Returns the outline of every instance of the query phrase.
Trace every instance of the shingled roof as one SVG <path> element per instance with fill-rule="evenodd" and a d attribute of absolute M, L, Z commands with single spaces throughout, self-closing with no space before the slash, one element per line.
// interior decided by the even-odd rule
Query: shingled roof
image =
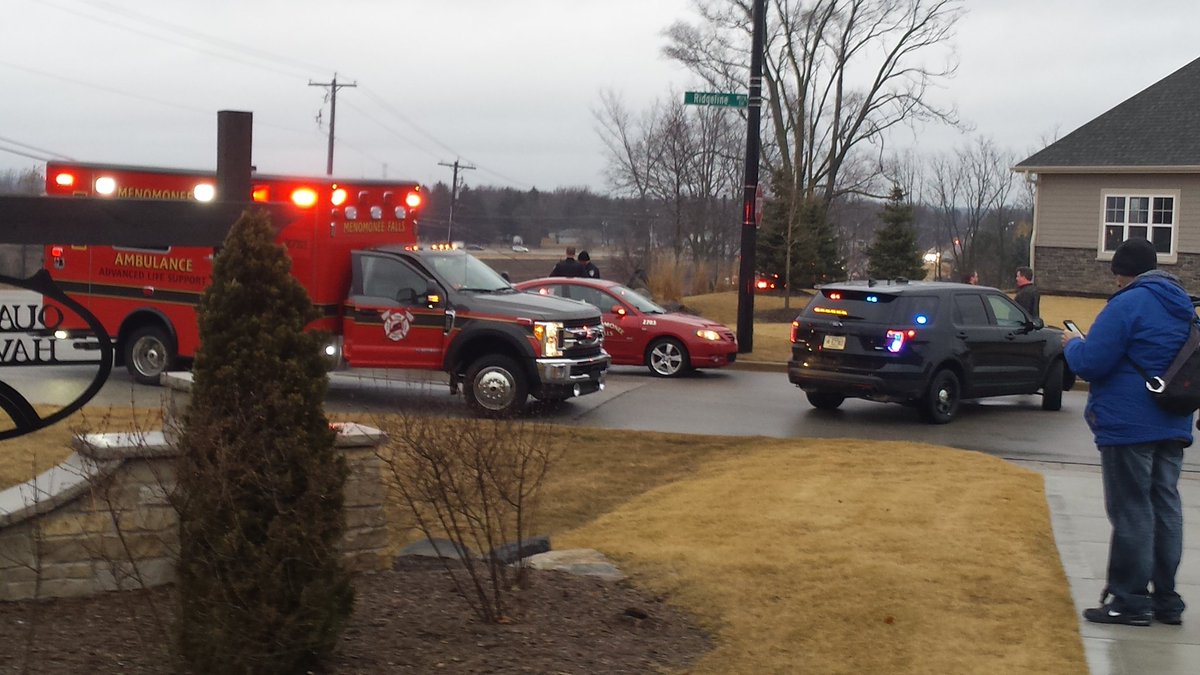
<path fill-rule="evenodd" d="M 1183 67 L 1016 165 L 1016 171 L 1053 172 L 1067 169 L 1140 168 L 1161 170 L 1170 168 L 1200 171 L 1200 58 Z"/>

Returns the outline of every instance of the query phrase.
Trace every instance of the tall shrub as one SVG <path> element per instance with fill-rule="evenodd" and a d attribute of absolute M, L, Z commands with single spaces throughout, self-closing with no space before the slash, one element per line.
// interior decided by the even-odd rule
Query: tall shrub
<path fill-rule="evenodd" d="M 199 309 L 200 347 L 195 358 L 192 400 L 183 420 L 177 501 L 180 531 L 178 647 L 187 669 L 207 673 L 304 673 L 331 651 L 352 609 L 353 591 L 336 549 L 344 525 L 342 490 L 346 474 L 344 459 L 334 451 L 334 436 L 322 408 L 326 382 L 319 337 L 302 329 L 317 316 L 304 288 L 289 274 L 290 261 L 275 238 L 266 215 L 245 214 L 231 230 L 214 263 L 212 283 L 202 297 Z"/>

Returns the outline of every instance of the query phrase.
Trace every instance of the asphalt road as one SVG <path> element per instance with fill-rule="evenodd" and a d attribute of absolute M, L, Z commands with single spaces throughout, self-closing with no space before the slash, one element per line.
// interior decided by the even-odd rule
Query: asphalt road
<path fill-rule="evenodd" d="M 671 380 L 654 377 L 645 368 L 613 367 L 605 390 L 549 408 L 533 405 L 531 418 L 590 427 L 720 435 L 790 438 L 852 438 L 890 440 L 914 440 L 982 452 L 1009 459 L 1097 465 L 1098 457 L 1082 415 L 1087 393 L 1079 391 L 1065 392 L 1062 411 L 1041 411 L 1039 396 L 1014 396 L 963 403 L 959 418 L 946 426 L 920 423 L 915 410 L 900 405 L 848 400 L 837 411 L 818 411 L 809 406 L 802 392 L 789 383 L 781 365 L 777 371 L 767 372 L 728 368 L 697 373 Z M 425 409 L 460 418 L 469 414 L 461 396 L 450 397 L 443 374 L 356 371 L 333 373 L 326 402 L 330 411 L 372 414 L 407 409 Z M 32 403 L 64 406 L 85 389 L 94 374 L 95 366 L 0 366 L 0 380 L 10 385 Z M 117 368 L 90 406 L 160 406 L 171 390 L 134 384 L 123 368 Z M 0 290 L 0 304 L 29 301 L 27 296 Z M 1200 472 L 1200 458 L 1193 452 L 1185 454 L 1185 471 Z"/>
<path fill-rule="evenodd" d="M 531 406 L 530 419 L 589 427 L 719 435 L 789 438 L 850 438 L 919 441 L 982 452 L 1008 459 L 1096 465 L 1099 459 L 1082 416 L 1086 392 L 1066 392 L 1062 411 L 1041 411 L 1039 396 L 1013 396 L 964 403 L 958 419 L 948 425 L 929 425 L 920 421 L 915 410 L 906 406 L 849 400 L 837 411 L 818 411 L 809 406 L 802 392 L 787 382 L 785 373 L 727 369 L 701 372 L 680 379 L 658 379 L 642 368 L 616 367 L 611 370 L 605 390 L 552 407 Z M 450 396 L 442 374 L 353 371 L 332 374 L 327 399 L 329 411 L 362 413 L 368 424 L 370 415 L 401 410 L 430 410 L 456 418 L 470 415 L 461 396 Z M 62 405 L 86 386 L 89 376 L 83 368 L 50 367 L 46 368 L 0 368 L 0 379 L 15 387 L 34 403 Z M 171 390 L 135 384 L 123 369 L 116 369 L 91 406 L 158 406 Z M 1185 471 L 1200 472 L 1200 459 L 1192 452 L 1185 455 Z"/>

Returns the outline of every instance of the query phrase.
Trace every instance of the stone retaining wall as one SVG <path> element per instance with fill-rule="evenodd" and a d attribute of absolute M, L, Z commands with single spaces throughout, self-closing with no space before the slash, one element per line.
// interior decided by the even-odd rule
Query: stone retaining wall
<path fill-rule="evenodd" d="M 73 454 L 62 464 L 25 483 L 0 492 L 0 600 L 87 596 L 106 591 L 158 586 L 174 581 L 178 541 L 177 516 L 166 499 L 175 486 L 174 463 L 177 451 L 159 431 L 140 434 L 95 434 L 76 439 Z M 345 487 L 346 529 L 340 546 L 348 568 L 354 571 L 380 570 L 389 564 L 381 462 L 374 449 L 384 439 L 381 431 L 357 424 L 340 425 L 336 445 L 346 456 L 349 473 Z"/>

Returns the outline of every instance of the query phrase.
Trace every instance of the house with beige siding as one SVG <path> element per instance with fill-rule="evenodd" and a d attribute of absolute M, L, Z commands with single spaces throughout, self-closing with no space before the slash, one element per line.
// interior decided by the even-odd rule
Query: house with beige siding
<path fill-rule="evenodd" d="M 1160 268 L 1180 277 L 1192 293 L 1200 293 L 1200 59 L 1197 59 L 1016 165 L 1013 169 L 1035 185 L 1034 225 L 1030 255 L 1039 288 L 1044 292 L 1108 294 L 1115 290 L 1109 266 L 1113 251 L 1128 237 L 1144 237 L 1156 245 Z"/>

